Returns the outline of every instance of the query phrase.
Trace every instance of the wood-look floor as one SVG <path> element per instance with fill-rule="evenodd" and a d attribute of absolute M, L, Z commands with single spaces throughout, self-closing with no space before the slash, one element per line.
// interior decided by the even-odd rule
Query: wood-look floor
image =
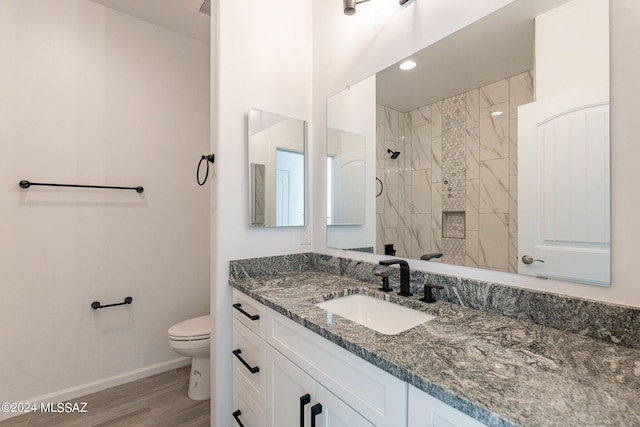
<path fill-rule="evenodd" d="M 194 401 L 187 397 L 190 367 L 187 366 L 81 397 L 70 400 L 69 402 L 87 402 L 86 413 L 48 413 L 38 412 L 21 415 L 0 422 L 0 427 L 77 427 L 112 426 L 141 427 L 210 427 L 210 400 Z"/>

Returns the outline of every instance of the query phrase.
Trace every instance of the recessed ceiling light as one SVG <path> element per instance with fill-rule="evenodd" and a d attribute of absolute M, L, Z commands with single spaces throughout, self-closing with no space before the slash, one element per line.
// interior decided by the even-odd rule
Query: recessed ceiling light
<path fill-rule="evenodd" d="M 494 111 L 489 114 L 492 116 L 499 116 L 503 114 L 503 111 Z"/>
<path fill-rule="evenodd" d="M 410 70 L 416 67 L 417 63 L 411 60 L 406 60 L 400 64 L 399 68 L 404 71 Z"/>

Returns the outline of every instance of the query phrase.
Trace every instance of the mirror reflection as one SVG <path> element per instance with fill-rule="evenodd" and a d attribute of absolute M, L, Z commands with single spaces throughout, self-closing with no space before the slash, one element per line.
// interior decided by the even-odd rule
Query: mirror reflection
<path fill-rule="evenodd" d="M 305 188 L 306 162 L 305 157 L 306 135 L 306 122 L 277 114 L 251 108 L 248 115 L 249 173 L 250 192 L 249 210 L 250 216 L 249 222 L 251 227 L 305 226 Z"/>
<path fill-rule="evenodd" d="M 602 285 L 609 284 L 609 237 L 608 102 L 608 2 L 597 0 L 519 0 L 410 57 L 418 65 L 411 71 L 402 71 L 397 63 L 376 75 L 376 106 L 375 177 L 366 197 L 376 197 L 374 236 L 353 229 L 348 231 L 359 242 L 369 241 L 375 253 Z M 344 249 L 364 246 L 343 241 L 342 229 L 328 228 L 327 246 Z"/>

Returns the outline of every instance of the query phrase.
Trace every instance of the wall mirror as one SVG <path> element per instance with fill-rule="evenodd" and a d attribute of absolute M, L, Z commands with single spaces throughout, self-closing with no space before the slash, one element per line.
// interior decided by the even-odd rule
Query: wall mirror
<path fill-rule="evenodd" d="M 505 7 L 409 57 L 418 66 L 405 72 L 396 64 L 330 98 L 327 105 L 327 127 L 345 129 L 334 122 L 358 120 L 359 134 L 373 136 L 365 141 L 366 148 L 375 154 L 365 166 L 365 223 L 359 226 L 327 227 L 327 247 L 446 263 L 607 286 L 610 281 L 609 135 L 609 5 L 607 0 L 516 0 Z"/>
<path fill-rule="evenodd" d="M 250 109 L 248 115 L 248 138 L 250 199 L 249 204 L 249 223 L 251 227 L 305 226 L 306 214 L 306 143 L 307 127 L 305 121 L 256 109 Z"/>

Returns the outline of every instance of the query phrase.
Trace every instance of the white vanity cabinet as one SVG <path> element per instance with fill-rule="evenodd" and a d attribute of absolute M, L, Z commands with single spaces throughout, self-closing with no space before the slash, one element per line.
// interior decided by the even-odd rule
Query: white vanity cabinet
<path fill-rule="evenodd" d="M 485 425 L 439 400 L 421 390 L 409 385 L 408 418 L 408 427 L 483 427 Z"/>

